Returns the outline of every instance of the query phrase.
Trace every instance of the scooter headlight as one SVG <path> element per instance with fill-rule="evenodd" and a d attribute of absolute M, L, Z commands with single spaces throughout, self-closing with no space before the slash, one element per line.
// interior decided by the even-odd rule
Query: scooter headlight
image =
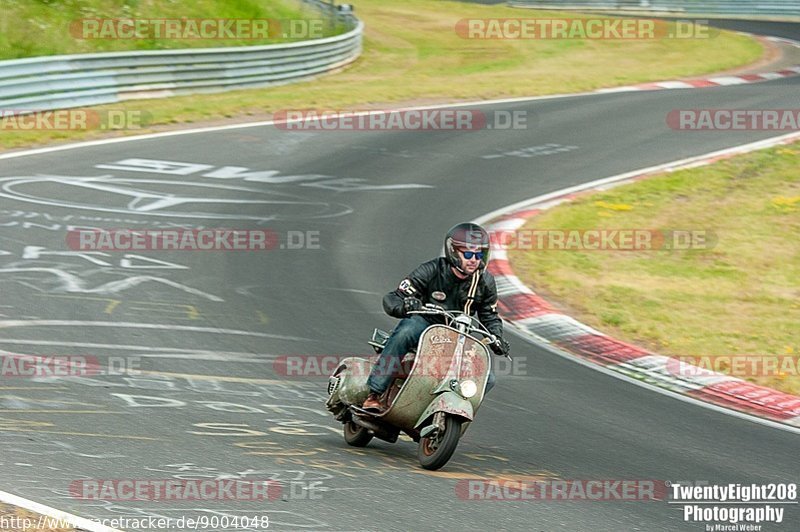
<path fill-rule="evenodd" d="M 465 380 L 460 382 L 460 391 L 461 395 L 465 398 L 470 398 L 476 395 L 477 391 L 477 384 L 472 380 Z"/>

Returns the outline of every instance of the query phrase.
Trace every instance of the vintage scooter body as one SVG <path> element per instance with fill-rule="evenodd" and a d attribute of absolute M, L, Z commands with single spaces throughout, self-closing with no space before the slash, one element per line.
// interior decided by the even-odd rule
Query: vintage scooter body
<path fill-rule="evenodd" d="M 451 456 L 460 437 L 474 418 L 483 399 L 492 361 L 486 344 L 496 340 L 481 324 L 462 314 L 430 306 L 418 313 L 443 315 L 448 323 L 431 325 L 421 335 L 415 355 L 411 352 L 405 356 L 386 394 L 387 409 L 379 413 L 363 410 L 359 407 L 370 392 L 366 382 L 374 362 L 366 358 L 352 357 L 343 360 L 329 379 L 327 408 L 345 425 L 345 440 L 352 445 L 365 446 L 373 436 L 393 443 L 401 430 L 421 445 L 418 454 L 423 468 L 437 469 L 444 465 Z M 388 335 L 377 329 L 371 344 L 379 351 Z M 476 333 L 484 338 L 476 338 Z"/>

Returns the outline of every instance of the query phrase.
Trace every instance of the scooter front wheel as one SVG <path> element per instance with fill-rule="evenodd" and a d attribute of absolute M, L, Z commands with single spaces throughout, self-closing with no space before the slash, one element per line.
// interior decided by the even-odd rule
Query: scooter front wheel
<path fill-rule="evenodd" d="M 422 467 L 429 470 L 437 470 L 444 466 L 450 459 L 458 444 L 461 432 L 461 425 L 462 421 L 458 418 L 451 416 L 446 416 L 444 424 L 445 428 L 444 432 L 438 431 L 434 436 L 421 438 L 418 447 L 418 458 Z"/>
<path fill-rule="evenodd" d="M 345 441 L 350 445 L 356 447 L 364 447 L 372 440 L 373 436 L 367 429 L 358 425 L 352 421 L 344 422 L 343 434 Z"/>

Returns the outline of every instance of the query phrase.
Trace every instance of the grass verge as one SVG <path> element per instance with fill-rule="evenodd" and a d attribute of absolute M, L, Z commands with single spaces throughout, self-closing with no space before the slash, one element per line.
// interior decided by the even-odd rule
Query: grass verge
<path fill-rule="evenodd" d="M 702 359 L 701 366 L 719 370 L 756 383 L 800 395 L 800 280 L 800 178 L 798 174 L 800 142 L 744 155 L 701 168 L 686 170 L 585 196 L 552 209 L 528 221 L 524 229 L 555 230 L 618 229 L 695 230 L 716 236 L 708 244 L 685 250 L 631 251 L 510 251 L 509 258 L 520 279 L 580 321 L 612 335 L 669 356 L 718 357 Z M 767 365 L 777 360 L 784 371 L 770 371 Z"/>
<path fill-rule="evenodd" d="M 284 35 L 283 29 L 291 33 L 289 20 L 320 20 L 312 27 L 297 23 L 296 34 L 300 37 L 313 31 L 313 38 L 341 33 L 345 28 L 332 28 L 322 24 L 319 12 L 292 0 L 194 0 L 190 2 L 168 2 L 153 0 L 3 0 L 3 16 L 0 20 L 0 60 L 38 56 L 123 51 L 259 45 L 296 40 Z M 184 33 L 192 30 L 187 27 L 179 31 L 188 38 L 158 38 L 170 35 L 163 26 L 157 26 L 156 21 L 180 19 L 212 19 L 216 21 L 266 19 L 275 23 L 271 27 L 262 25 L 254 31 L 252 26 L 230 26 L 226 32 L 214 25 L 205 27 L 204 34 Z M 101 18 L 110 23 L 122 19 L 130 19 L 150 23 L 140 27 L 141 38 L 113 38 L 118 35 L 125 35 L 126 27 L 110 24 L 90 23 Z M 213 35 L 218 33 L 225 38 L 200 38 L 204 35 Z M 266 33 L 267 38 L 257 38 Z"/>
<path fill-rule="evenodd" d="M 277 110 L 302 108 L 341 109 L 361 109 L 400 102 L 451 102 L 461 100 L 531 96 L 583 91 L 655 80 L 680 78 L 722 71 L 754 62 L 763 54 L 762 45 L 748 37 L 723 31 L 711 39 L 663 39 L 628 41 L 575 39 L 567 40 L 479 40 L 461 38 L 455 28 L 459 20 L 467 18 L 510 17 L 567 18 L 581 15 L 540 12 L 532 13 L 499 5 L 490 6 L 451 2 L 432 2 L 424 0 L 354 0 L 355 12 L 366 24 L 364 53 L 356 63 L 342 72 L 301 83 L 217 94 L 188 96 L 157 100 L 131 101 L 97 108 L 145 113 L 149 118 L 147 127 L 120 130 L 119 135 L 149 132 L 177 124 L 238 118 L 265 118 Z M 66 140 L 72 141 L 108 136 L 109 132 L 94 129 L 21 131 L 0 128 L 0 147 L 8 149 Z"/>

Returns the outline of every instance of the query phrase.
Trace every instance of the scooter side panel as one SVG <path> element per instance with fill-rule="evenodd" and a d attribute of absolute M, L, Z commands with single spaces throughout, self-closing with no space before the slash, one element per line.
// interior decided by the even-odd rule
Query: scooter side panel
<path fill-rule="evenodd" d="M 340 362 L 340 366 L 345 366 L 345 368 L 340 374 L 340 382 L 336 393 L 341 401 L 346 404 L 350 405 L 354 404 L 359 405 L 363 403 L 369 393 L 367 382 L 372 366 L 372 362 L 367 359 L 356 357 L 349 357 L 344 359 Z"/>

